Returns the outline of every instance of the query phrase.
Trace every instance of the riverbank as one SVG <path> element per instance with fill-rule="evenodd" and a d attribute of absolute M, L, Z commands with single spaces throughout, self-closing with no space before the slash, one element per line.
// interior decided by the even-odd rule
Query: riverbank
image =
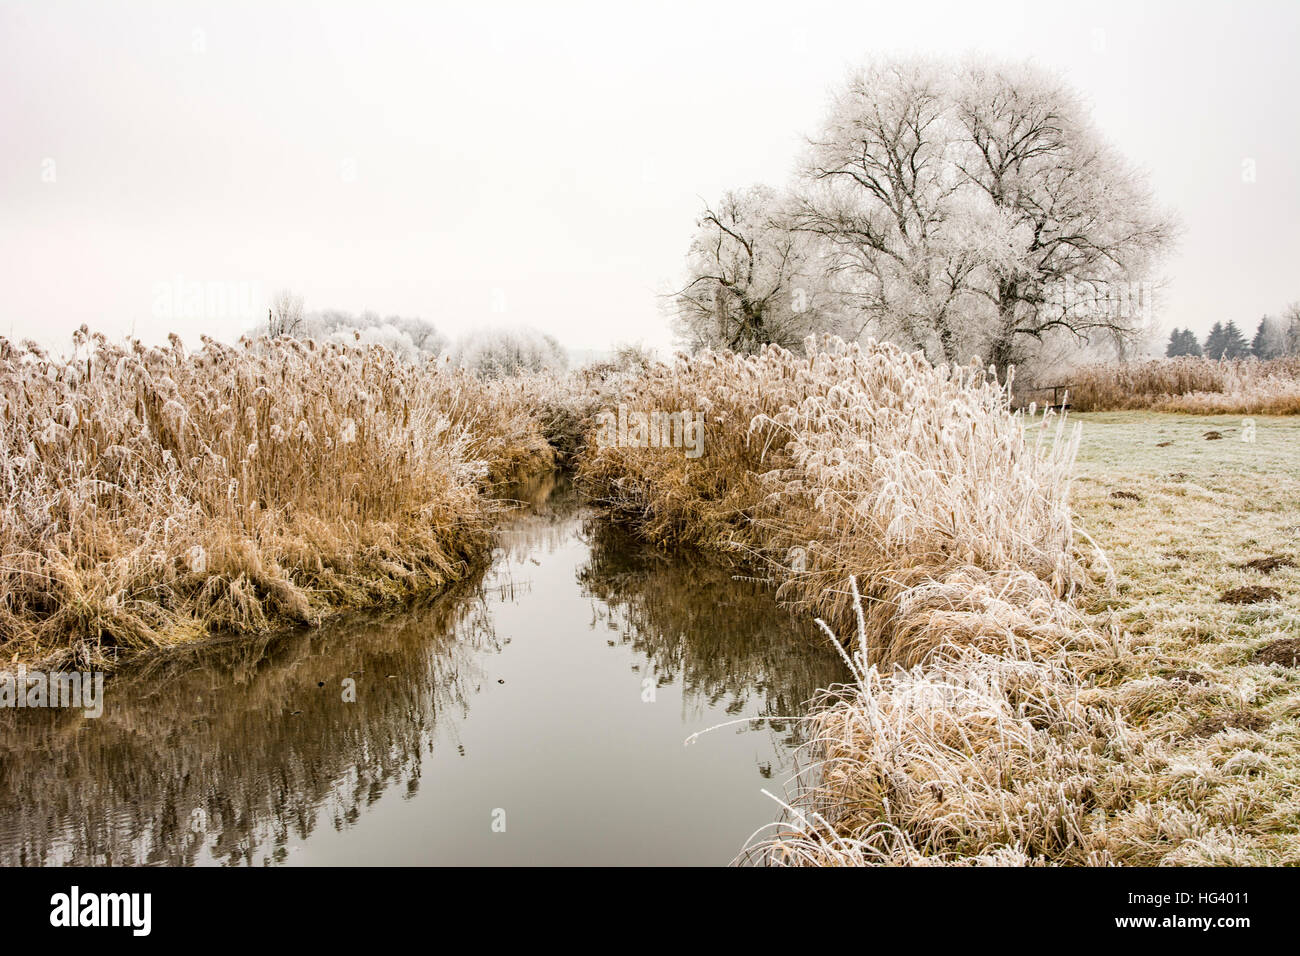
<path fill-rule="evenodd" d="M 1294 823 L 1300 818 L 1300 672 L 1300 592 L 1295 547 L 1300 486 L 1300 429 L 1291 418 L 1257 418 L 1252 442 L 1242 442 L 1242 419 L 1153 413 L 1081 414 L 1082 438 L 1071 500 L 1079 528 L 1104 548 L 1114 585 L 1081 591 L 1076 602 L 1080 615 L 1055 653 L 1010 653 L 997 658 L 958 654 L 938 666 L 900 674 L 864 674 L 853 689 L 812 718 L 831 777 L 800 792 L 790 831 L 761 850 L 766 861 L 814 863 L 882 862 L 983 864 L 1272 865 L 1300 863 Z M 1089 631 L 1107 638 L 1100 646 L 1079 648 L 1072 635 Z"/>
<path fill-rule="evenodd" d="M 645 408 L 700 409 L 707 415 L 704 457 L 691 464 L 658 448 L 591 450 L 579 472 L 592 494 L 628 514 L 655 540 L 683 540 L 727 553 L 778 585 L 783 596 L 827 619 L 843 639 L 856 679 L 820 700 L 808 719 L 812 773 L 796 781 L 782 833 L 751 849 L 747 858 L 774 864 L 1114 864 L 1296 862 L 1296 848 L 1286 840 L 1295 818 L 1295 726 L 1287 677 L 1268 670 L 1221 684 L 1197 674 L 1167 674 L 1163 656 L 1143 646 L 1142 606 L 1119 614 L 1136 574 L 1152 600 L 1161 601 L 1161 578 L 1106 559 L 1106 534 L 1089 532 L 1097 501 L 1084 497 L 1076 515 L 1070 483 L 1079 438 L 1055 417 L 1026 424 L 1008 411 L 978 370 L 937 371 L 888 347 L 832 347 L 809 360 L 774 351 L 755 358 L 705 355 L 644 379 L 627 398 Z M 1163 537 L 1194 542 L 1201 532 L 1187 520 L 1167 526 Z M 1117 487 L 1100 504 L 1109 511 L 1133 502 Z M 1133 469 L 1123 459 L 1101 480 L 1114 483 Z M 1295 505 L 1292 485 L 1282 482 L 1278 508 Z M 1163 595 L 1171 615 L 1181 596 L 1176 589 Z M 1274 688 L 1281 697 L 1258 698 L 1257 687 Z M 1198 700 L 1194 713 L 1176 702 Z"/>
<path fill-rule="evenodd" d="M 808 620 L 780 608 L 769 591 L 698 555 L 666 556 L 607 521 L 554 472 L 508 493 L 525 504 L 502 518 L 488 562 L 436 597 L 329 620 L 324 625 L 168 648 L 124 666 L 107 683 L 103 715 L 94 720 L 63 708 L 0 709 L 0 865 L 726 865 L 753 832 L 772 821 L 777 808 L 761 791 L 790 774 L 801 727 L 780 719 L 844 673 L 837 656 Z M 683 746 L 690 734 L 739 718 L 742 722 Z"/>
<path fill-rule="evenodd" d="M 822 342 L 805 358 L 774 348 L 754 357 L 707 353 L 666 366 L 609 369 L 601 374 L 487 383 L 431 366 L 404 365 L 381 348 L 318 348 L 291 341 L 125 350 L 84 336 L 78 356 L 65 363 L 3 345 L 4 564 L 0 571 L 0 654 L 103 670 L 120 661 L 222 632 L 251 634 L 434 593 L 482 568 L 505 480 L 552 466 L 555 447 L 576 464 L 579 487 L 660 549 L 679 544 L 717 554 L 835 635 L 852 679 L 806 705 L 790 699 L 811 772 L 793 781 L 784 822 L 746 858 L 770 864 L 1223 864 L 1300 862 L 1293 834 L 1300 811 L 1300 711 L 1296 699 L 1300 428 L 1291 417 L 1221 418 L 1141 412 L 1027 418 L 1008 410 L 1003 392 L 980 368 L 938 369 L 889 345 Z M 702 422 L 693 450 L 670 442 L 591 441 L 595 412 L 615 407 Z M 650 596 L 628 610 L 653 626 L 666 609 Z M 692 630 L 711 626 L 688 601 Z"/>
<path fill-rule="evenodd" d="M 191 355 L 173 338 L 170 348 L 115 345 L 82 329 L 70 360 L 1 341 L 0 492 L 6 503 L 0 525 L 0 653 L 8 660 L 43 661 L 46 665 L 104 669 L 141 652 L 225 632 L 254 633 L 285 625 L 314 624 L 336 613 L 395 602 L 440 589 L 464 576 L 490 545 L 494 487 L 551 464 L 553 457 L 531 405 L 513 390 L 430 365 L 411 366 L 380 347 L 317 346 L 288 339 L 246 341 L 236 348 L 211 341 Z"/>

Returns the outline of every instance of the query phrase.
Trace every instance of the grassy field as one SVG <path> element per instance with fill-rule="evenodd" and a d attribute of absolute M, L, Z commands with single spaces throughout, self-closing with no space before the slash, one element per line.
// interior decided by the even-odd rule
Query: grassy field
<path fill-rule="evenodd" d="M 1255 442 L 1243 442 L 1244 417 L 1145 412 L 1076 414 L 1084 426 L 1072 499 L 1081 526 L 1105 551 L 1117 576 L 1117 594 L 1084 601 L 1086 610 L 1117 621 L 1127 643 L 1120 668 L 1109 677 L 1129 719 L 1146 737 L 1168 739 L 1167 767 L 1148 782 L 1155 800 L 1196 808 L 1215 835 L 1199 842 L 1195 862 L 1300 862 L 1300 668 L 1300 546 L 1300 417 L 1255 416 Z"/>

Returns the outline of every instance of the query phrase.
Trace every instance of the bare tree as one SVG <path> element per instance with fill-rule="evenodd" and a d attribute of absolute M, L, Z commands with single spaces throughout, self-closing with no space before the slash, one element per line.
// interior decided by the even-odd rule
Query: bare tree
<path fill-rule="evenodd" d="M 795 227 L 823 239 L 833 254 L 833 268 L 843 281 L 846 295 L 864 317 L 901 344 L 956 360 L 961 349 L 956 315 L 980 258 L 971 241 L 981 234 L 967 227 L 974 213 L 963 206 L 950 155 L 953 149 L 947 78 L 936 64 L 925 59 L 886 62 L 855 73 L 835 99 L 821 131 L 814 137 L 804 166 Z"/>
<path fill-rule="evenodd" d="M 438 355 L 447 346 L 447 340 L 436 328 L 432 322 L 418 318 L 406 318 L 396 315 L 382 317 L 375 312 L 365 311 L 358 315 L 339 310 L 326 310 L 306 315 L 293 334 L 297 337 L 322 342 L 381 344 L 403 359 L 414 363 Z"/>
<path fill-rule="evenodd" d="M 458 339 L 452 346 L 449 354 L 453 362 L 482 378 L 496 379 L 537 372 L 561 372 L 568 366 L 568 353 L 555 337 L 529 327 L 513 328 L 487 328 L 477 329 Z"/>
<path fill-rule="evenodd" d="M 756 186 L 726 193 L 717 205 L 704 210 L 688 255 L 689 284 L 673 295 L 677 311 L 673 321 L 680 339 L 689 347 L 724 347 L 734 351 L 751 352 L 768 343 L 798 350 L 807 334 L 831 330 L 835 319 L 828 309 L 826 268 L 817 262 L 816 251 L 809 237 L 791 230 L 782 197 L 768 187 Z"/>
<path fill-rule="evenodd" d="M 273 337 L 284 335 L 297 335 L 304 320 L 303 297 L 295 295 L 287 289 L 281 289 L 272 296 L 268 313 L 268 332 Z"/>
<path fill-rule="evenodd" d="M 972 186 L 1000 217 L 1005 248 L 989 257 L 975 285 L 997 310 L 984 354 L 1001 370 L 1019 358 L 1021 344 L 1062 328 L 1084 340 L 1098 332 L 1120 346 L 1143 331 L 1143 316 L 1149 313 L 1152 266 L 1172 242 L 1176 229 L 1171 217 L 1157 208 L 1147 180 L 1102 141 L 1077 95 L 1055 76 L 1029 65 L 969 62 L 958 73 L 953 100 L 959 181 Z"/>
<path fill-rule="evenodd" d="M 1300 355 L 1300 302 L 1295 302 L 1287 306 L 1282 315 L 1280 324 L 1284 330 L 1282 338 L 1284 354 L 1291 356 Z"/>
<path fill-rule="evenodd" d="M 833 100 L 827 119 L 811 142 L 794 194 L 787 201 L 762 188 L 729 194 L 703 217 L 691 253 L 692 282 L 678 296 L 678 322 L 688 339 L 746 349 L 827 328 L 855 337 L 868 330 L 943 361 L 963 362 L 977 356 L 1003 371 L 1029 354 L 1068 341 L 1106 346 L 1125 356 L 1151 333 L 1155 267 L 1177 231 L 1171 217 L 1157 208 L 1148 181 L 1101 140 L 1079 98 L 1060 80 L 1031 66 L 900 58 L 855 72 Z M 796 281 L 818 293 L 816 313 L 791 315 L 779 307 Z"/>

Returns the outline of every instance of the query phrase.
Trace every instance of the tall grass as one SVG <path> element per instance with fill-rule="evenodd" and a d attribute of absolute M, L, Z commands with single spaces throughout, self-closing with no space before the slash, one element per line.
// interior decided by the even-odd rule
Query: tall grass
<path fill-rule="evenodd" d="M 231 347 L 206 339 L 201 350 L 188 355 L 176 337 L 166 349 L 114 344 L 82 328 L 72 358 L 53 358 L 31 342 L 20 348 L 0 338 L 0 492 L 6 504 L 0 522 L 0 654 L 53 655 L 101 664 L 118 654 L 185 640 L 217 630 L 253 631 L 283 622 L 314 622 L 333 610 L 380 603 L 458 579 L 488 540 L 488 507 L 480 489 L 551 458 L 524 396 L 437 367 L 400 362 L 388 350 L 263 339 Z"/>
<path fill-rule="evenodd" d="M 600 499 L 631 514 L 646 533 L 729 551 L 771 576 L 783 596 L 832 621 L 853 677 L 818 700 L 808 717 L 808 768 L 796 779 L 786 819 L 746 857 L 772 864 L 1137 863 L 1239 859 L 1231 838 L 1179 799 L 1169 740 L 1142 732 L 1132 719 L 1154 691 L 1150 683 L 1120 681 L 1129 652 L 1126 634 L 1080 613 L 1075 596 L 1110 576 L 1105 560 L 1075 528 L 1067 498 L 1079 432 L 1050 417 L 1032 426 L 1010 410 L 1006 392 L 979 368 L 936 368 L 887 344 L 852 345 L 829 340 L 809 343 L 807 358 L 770 347 L 754 358 L 709 353 L 645 375 L 620 397 L 632 407 L 701 410 L 707 414 L 703 457 L 691 462 L 676 448 L 587 447 L 579 477 Z"/>
<path fill-rule="evenodd" d="M 753 357 L 710 352 L 651 371 L 628 387 L 621 399 L 634 408 L 704 411 L 703 457 L 691 462 L 677 449 L 594 447 L 582 461 L 579 478 L 596 497 L 635 516 L 647 534 L 731 551 L 766 568 L 786 598 L 847 626 L 853 613 L 845 582 L 854 574 L 863 588 L 870 631 L 888 660 L 918 662 L 943 636 L 930 611 L 984 589 L 1047 602 L 1071 593 L 1084 580 L 1067 503 L 1069 471 L 1077 440 L 1059 420 L 1037 426 L 1027 442 L 1022 419 L 1008 410 L 1005 391 L 980 367 L 932 367 L 920 356 L 887 344 L 851 345 L 833 339 L 811 344 L 806 358 L 772 347 Z M 899 616 L 904 606 L 914 610 L 905 623 Z"/>
<path fill-rule="evenodd" d="M 925 666 L 889 670 L 853 654 L 851 684 L 827 693 L 807 721 L 815 764 L 803 772 L 786 819 L 766 839 L 747 848 L 747 860 L 780 865 L 1026 865 L 1038 863 L 1091 865 L 1159 861 L 1155 838 L 1136 848 L 1114 838 L 1115 810 L 1133 805 L 1138 782 L 1153 771 L 1154 756 L 1118 710 L 1084 686 L 1063 648 L 1046 653 L 1010 641 L 996 653 L 956 642 L 938 648 Z"/>
<path fill-rule="evenodd" d="M 1077 411 L 1133 410 L 1144 409 L 1195 414 L 1300 414 L 1300 358 L 1291 357 L 1260 361 L 1252 359 L 1218 361 L 1206 358 L 1182 357 L 1141 362 L 1089 365 L 1070 373 L 1070 403 Z"/>

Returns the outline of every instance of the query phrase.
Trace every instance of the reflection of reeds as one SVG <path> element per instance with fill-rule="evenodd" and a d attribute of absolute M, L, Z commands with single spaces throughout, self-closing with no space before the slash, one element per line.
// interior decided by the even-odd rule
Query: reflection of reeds
<path fill-rule="evenodd" d="M 286 339 L 230 347 L 212 341 L 188 355 L 174 336 L 170 348 L 121 347 L 81 331 L 71 359 L 52 359 L 32 344 L 21 350 L 0 339 L 0 497 L 0 645 L 7 656 L 52 654 L 101 665 L 122 651 L 156 648 L 219 630 L 258 631 L 278 623 L 313 622 L 333 610 L 373 605 L 441 586 L 465 574 L 466 561 L 487 545 L 484 485 L 550 460 L 527 399 L 506 385 L 486 383 L 436 367 L 408 365 L 380 347 L 317 346 Z"/>
<path fill-rule="evenodd" d="M 808 701 L 819 691 L 843 679 L 844 671 L 839 659 L 818 635 L 776 602 L 770 588 L 734 579 L 731 570 L 683 552 L 667 557 L 608 520 L 593 517 L 584 523 L 591 556 L 578 575 L 584 590 L 601 602 L 598 609 L 620 633 L 623 641 L 647 657 L 659 687 L 680 679 L 685 696 L 725 707 L 733 714 L 745 711 L 766 716 L 802 714 Z M 799 743 L 797 724 L 781 724 L 788 746 Z M 750 700 L 758 700 L 759 708 L 749 708 Z"/>
<path fill-rule="evenodd" d="M 0 864 L 262 863 L 283 860 L 290 843 L 326 826 L 344 830 L 383 795 L 413 794 L 421 785 L 425 754 L 452 735 L 484 678 L 482 658 L 501 649 L 492 618 L 494 603 L 516 599 L 508 561 L 487 576 L 471 575 L 422 607 L 376 612 L 310 629 L 175 646 L 143 658 L 109 679 L 105 712 L 97 721 L 66 711 L 0 711 Z M 796 714 L 804 701 L 845 674 L 833 651 L 811 634 L 792 642 L 794 622 L 767 591 L 732 579 L 726 568 L 684 555 L 670 561 L 626 532 L 592 517 L 564 479 L 547 479 L 506 492 L 526 505 L 508 521 L 501 537 L 532 554 L 585 538 L 591 551 L 578 582 L 662 682 L 680 679 L 685 698 L 756 716 Z M 765 721 L 784 751 L 801 744 L 803 727 L 796 721 Z M 341 682 L 349 677 L 357 682 L 356 703 L 343 703 Z"/>
<path fill-rule="evenodd" d="M 502 490 L 501 494 L 509 508 L 509 519 L 496 537 L 497 545 L 501 552 L 514 560 L 521 560 L 533 554 L 550 554 L 570 540 L 573 532 L 574 512 L 579 509 L 578 497 L 569 477 L 558 471 L 549 471 L 523 484 L 512 485 Z"/>
<path fill-rule="evenodd" d="M 462 716 L 482 677 L 478 662 L 484 652 L 499 650 L 487 608 L 470 580 L 430 606 L 266 638 L 224 642 L 161 654 L 109 681 L 109 706 L 96 722 L 58 711 L 1 713 L 0 858 L 1 864 L 189 864 L 209 859 L 229 864 L 283 860 L 289 839 L 306 837 L 319 825 L 346 827 L 387 790 L 415 793 L 420 784 L 423 755 L 430 749 L 438 720 L 450 709 Z M 356 681 L 356 703 L 342 701 L 342 681 Z"/>

